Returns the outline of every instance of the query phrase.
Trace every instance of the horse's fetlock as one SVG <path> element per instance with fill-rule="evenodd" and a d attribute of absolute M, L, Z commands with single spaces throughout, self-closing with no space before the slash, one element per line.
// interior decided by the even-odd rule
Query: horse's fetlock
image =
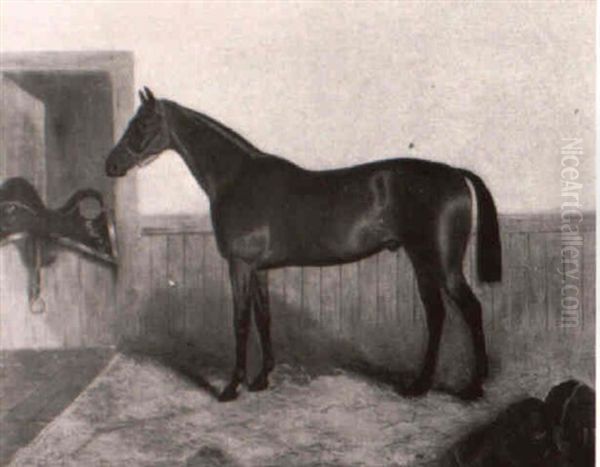
<path fill-rule="evenodd" d="M 245 338 L 248 336 L 249 332 L 249 326 L 245 325 L 237 325 L 235 331 L 237 337 L 241 338 Z"/>
<path fill-rule="evenodd" d="M 275 366 L 275 361 L 273 357 L 271 356 L 269 356 L 264 359 L 264 368 L 266 372 L 269 372 L 273 370 Z"/>
<path fill-rule="evenodd" d="M 236 384 L 244 381 L 246 376 L 246 372 L 245 369 L 240 368 L 236 368 L 233 373 L 232 378 L 232 383 L 236 383 Z"/>

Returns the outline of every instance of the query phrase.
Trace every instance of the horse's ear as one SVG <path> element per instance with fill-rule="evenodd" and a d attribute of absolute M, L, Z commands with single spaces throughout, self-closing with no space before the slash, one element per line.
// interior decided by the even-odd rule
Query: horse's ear
<path fill-rule="evenodd" d="M 142 90 L 138 91 L 139 96 L 142 104 L 146 104 L 148 100 L 142 91 L 140 91 Z"/>
<path fill-rule="evenodd" d="M 155 98 L 152 92 L 148 87 L 144 86 L 144 90 L 149 101 L 155 101 Z"/>

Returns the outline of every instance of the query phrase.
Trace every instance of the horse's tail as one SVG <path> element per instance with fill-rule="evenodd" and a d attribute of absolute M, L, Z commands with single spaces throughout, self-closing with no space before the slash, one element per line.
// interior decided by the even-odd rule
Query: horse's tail
<path fill-rule="evenodd" d="M 497 210 L 491 194 L 481 178 L 472 172 L 464 169 L 459 169 L 459 172 L 471 182 L 474 187 L 478 203 L 477 206 L 478 216 L 477 263 L 478 277 L 483 282 L 497 282 L 501 281 L 502 275 L 502 255 Z"/>

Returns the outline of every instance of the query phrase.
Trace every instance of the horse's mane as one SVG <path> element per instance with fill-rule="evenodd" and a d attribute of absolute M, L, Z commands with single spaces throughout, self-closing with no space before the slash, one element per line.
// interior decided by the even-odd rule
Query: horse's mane
<path fill-rule="evenodd" d="M 255 146 L 235 131 L 207 115 L 180 105 L 170 101 L 164 101 L 173 104 L 193 119 L 198 120 L 215 131 L 220 134 L 247 153 L 252 157 L 262 157 L 266 155 Z"/>

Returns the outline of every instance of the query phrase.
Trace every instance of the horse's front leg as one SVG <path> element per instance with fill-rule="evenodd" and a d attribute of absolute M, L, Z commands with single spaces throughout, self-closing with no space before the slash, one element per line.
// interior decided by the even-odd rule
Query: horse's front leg
<path fill-rule="evenodd" d="M 219 400 L 223 402 L 232 400 L 237 397 L 237 389 L 240 383 L 245 382 L 246 372 L 246 356 L 247 340 L 249 329 L 252 292 L 252 277 L 254 273 L 252 267 L 241 260 L 234 259 L 229 262 L 229 271 L 233 295 L 234 309 L 234 326 L 236 345 L 236 356 L 235 367 L 229 383 L 220 395 Z"/>
<path fill-rule="evenodd" d="M 274 359 L 273 355 L 270 331 L 271 320 L 270 316 L 269 303 L 268 276 L 267 271 L 258 271 L 253 278 L 252 306 L 256 325 L 259 333 L 262 351 L 262 369 L 256 378 L 249 386 L 249 391 L 260 391 L 268 388 L 268 376 L 274 367 Z"/>

